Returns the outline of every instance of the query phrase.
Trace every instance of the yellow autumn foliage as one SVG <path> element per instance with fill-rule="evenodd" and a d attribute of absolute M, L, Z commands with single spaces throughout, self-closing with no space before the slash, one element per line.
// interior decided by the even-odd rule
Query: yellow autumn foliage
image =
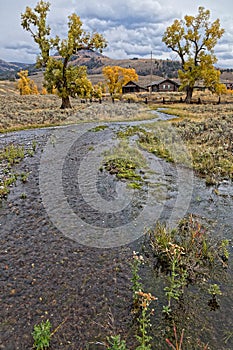
<path fill-rule="evenodd" d="M 107 86 L 110 94 L 121 93 L 123 85 L 127 84 L 130 81 L 138 81 L 138 76 L 134 68 L 125 68 L 118 66 L 107 66 L 102 69 L 104 75 Z"/>
<path fill-rule="evenodd" d="M 20 95 L 26 95 L 39 94 L 38 89 L 34 81 L 29 78 L 28 75 L 28 71 L 26 70 L 22 70 L 18 73 L 19 79 L 17 83 L 17 88 L 20 92 Z"/>

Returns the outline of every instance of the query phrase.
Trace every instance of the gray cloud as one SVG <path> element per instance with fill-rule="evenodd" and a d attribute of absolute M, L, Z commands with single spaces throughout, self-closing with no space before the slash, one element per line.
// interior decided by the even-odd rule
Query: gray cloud
<path fill-rule="evenodd" d="M 210 9 L 213 19 L 219 17 L 222 24 L 225 28 L 225 33 L 223 37 L 216 47 L 216 54 L 219 60 L 219 64 L 224 65 L 227 63 L 229 67 L 233 67 L 233 60 L 232 55 L 233 49 L 233 27 L 230 13 L 233 11 L 233 4 L 231 0 L 225 0 L 224 6 L 220 3 L 215 3 L 211 0 L 203 0 L 204 4 L 182 0 L 178 0 L 174 3 L 169 0 L 145 0 L 140 2 L 137 0 L 102 0 L 100 3 L 95 0 L 72 0 L 68 1 L 60 0 L 50 0 L 51 4 L 51 8 L 48 19 L 52 29 L 52 35 L 66 36 L 67 32 L 67 16 L 74 12 L 80 16 L 85 30 L 101 32 L 106 38 L 108 42 L 108 47 L 104 53 L 114 58 L 139 57 L 149 57 L 151 51 L 159 58 L 176 58 L 174 54 L 165 47 L 161 40 L 166 27 L 172 23 L 175 18 L 181 18 L 186 14 L 196 14 L 198 6 L 202 4 L 206 8 Z M 39 51 L 28 33 L 24 32 L 20 25 L 20 14 L 25 11 L 26 6 L 34 7 L 37 0 L 7 0 L 9 1 L 0 3 L 0 17 L 2 29 L 0 33 L 0 58 L 10 61 L 19 61 L 34 62 Z"/>
<path fill-rule="evenodd" d="M 223 60 L 229 60 L 233 59 L 233 52 L 229 53 L 223 53 L 219 55 L 220 59 Z"/>
<path fill-rule="evenodd" d="M 28 50 L 34 53 L 35 53 L 35 50 L 33 50 L 33 47 L 27 43 L 21 42 L 17 43 L 7 44 L 5 47 L 5 49 L 12 50 L 18 50 L 23 49 Z"/>
<path fill-rule="evenodd" d="M 155 23 L 157 18 L 160 21 L 173 17 L 171 12 L 165 14 L 165 12 L 162 6 L 159 1 L 149 0 L 144 0 L 142 3 L 137 0 L 132 0 L 124 1 L 126 0 L 110 1 L 103 1 L 100 3 L 96 4 L 96 0 L 90 0 L 87 2 L 81 2 L 78 4 L 77 11 L 81 17 L 86 18 L 91 18 L 95 17 L 101 20 L 107 21 L 110 19 L 117 24 L 123 24 L 127 27 L 130 27 L 131 24 L 135 25 L 140 26 L 141 23 Z M 174 9 L 173 12 L 174 15 Z"/>

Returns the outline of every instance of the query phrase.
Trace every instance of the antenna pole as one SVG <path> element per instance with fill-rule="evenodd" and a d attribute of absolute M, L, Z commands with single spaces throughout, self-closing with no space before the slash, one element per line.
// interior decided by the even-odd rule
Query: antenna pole
<path fill-rule="evenodd" d="M 152 85 L 152 80 L 153 68 L 152 53 L 152 50 L 151 53 L 151 61 L 150 74 L 150 82 Z M 152 86 L 151 87 L 151 92 L 152 90 Z"/>

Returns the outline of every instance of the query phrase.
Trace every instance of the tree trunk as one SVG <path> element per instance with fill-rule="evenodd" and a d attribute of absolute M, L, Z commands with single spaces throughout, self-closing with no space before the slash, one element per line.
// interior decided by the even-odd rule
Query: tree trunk
<path fill-rule="evenodd" d="M 191 103 L 191 99 L 193 94 L 193 87 L 189 86 L 187 86 L 186 95 L 185 102 L 189 104 Z"/>
<path fill-rule="evenodd" d="M 65 96 L 67 97 L 62 97 L 62 104 L 60 108 L 63 109 L 73 108 L 71 106 L 71 105 L 70 101 L 69 96 Z"/>
<path fill-rule="evenodd" d="M 62 104 L 60 108 L 62 109 L 66 109 L 71 108 L 71 105 L 68 92 L 67 81 L 67 77 L 66 72 L 69 59 L 69 56 L 66 56 L 63 63 L 63 69 L 62 73 L 63 83 L 62 89 L 66 96 L 62 96 Z"/>

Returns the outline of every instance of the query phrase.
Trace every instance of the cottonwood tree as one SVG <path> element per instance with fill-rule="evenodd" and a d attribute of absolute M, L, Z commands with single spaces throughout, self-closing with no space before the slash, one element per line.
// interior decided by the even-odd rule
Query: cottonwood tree
<path fill-rule="evenodd" d="M 99 83 L 97 83 L 97 84 L 93 86 L 92 96 L 95 98 L 100 99 L 102 98 L 103 93 L 102 89 L 102 85 Z"/>
<path fill-rule="evenodd" d="M 29 78 L 28 75 L 28 70 L 22 70 L 16 74 L 19 76 L 19 79 L 17 83 L 17 89 L 19 89 L 20 93 L 20 95 L 24 95 L 39 94 L 37 87 L 34 81 Z"/>
<path fill-rule="evenodd" d="M 220 83 L 220 71 L 215 69 L 214 65 L 217 61 L 214 51 L 215 46 L 224 33 L 224 29 L 221 28 L 219 19 L 217 19 L 213 22 L 210 22 L 210 11 L 203 8 L 205 7 L 199 7 L 197 17 L 186 15 L 183 20 L 175 20 L 172 25 L 167 28 L 162 39 L 166 46 L 178 55 L 181 60 L 182 70 L 177 71 L 181 82 L 181 90 L 186 90 L 186 102 L 190 104 L 194 88 L 195 82 L 199 80 L 203 80 L 203 82 L 212 92 L 216 92 L 219 94 L 225 91 L 225 86 Z"/>
<path fill-rule="evenodd" d="M 87 70 L 85 66 L 75 66 L 69 65 L 66 69 L 66 82 L 65 97 L 67 94 L 72 97 L 78 96 L 82 98 L 86 98 L 90 97 L 93 90 L 93 87 L 90 81 L 87 77 Z M 45 84 L 46 89 L 50 93 L 54 93 L 54 89 L 55 87 L 59 94 L 63 99 L 63 93 L 64 89 L 63 82 L 63 68 L 64 62 L 60 61 L 62 60 L 49 59 L 47 63 L 46 69 L 44 74 Z M 63 108 L 68 108 L 66 107 L 60 107 Z"/>
<path fill-rule="evenodd" d="M 34 9 L 27 7 L 25 12 L 21 16 L 21 24 L 23 28 L 31 34 L 34 40 L 38 45 L 40 50 L 40 54 L 37 59 L 37 67 L 45 67 L 45 86 L 49 92 L 50 90 L 56 88 L 59 95 L 62 99 L 61 109 L 71 108 L 70 97 L 80 90 L 81 87 L 79 85 L 84 79 L 85 72 L 78 67 L 75 67 L 69 64 L 71 57 L 79 51 L 85 49 L 98 50 L 101 52 L 107 46 L 107 42 L 101 34 L 97 33 L 88 33 L 83 30 L 80 17 L 75 14 L 71 14 L 68 18 L 68 34 L 66 39 L 62 39 L 57 36 L 53 39 L 50 35 L 51 29 L 47 22 L 47 17 L 50 7 L 50 3 L 41 0 L 37 4 Z M 50 55 L 51 50 L 55 50 L 60 57 L 60 59 L 56 59 Z M 80 75 L 82 75 L 82 79 L 80 81 Z"/>
<path fill-rule="evenodd" d="M 130 80 L 137 81 L 138 80 L 138 76 L 134 68 L 125 68 L 118 66 L 107 66 L 102 69 L 108 88 L 109 92 L 112 96 L 115 93 L 121 93 L 122 91 L 122 86 L 129 82 Z"/>

